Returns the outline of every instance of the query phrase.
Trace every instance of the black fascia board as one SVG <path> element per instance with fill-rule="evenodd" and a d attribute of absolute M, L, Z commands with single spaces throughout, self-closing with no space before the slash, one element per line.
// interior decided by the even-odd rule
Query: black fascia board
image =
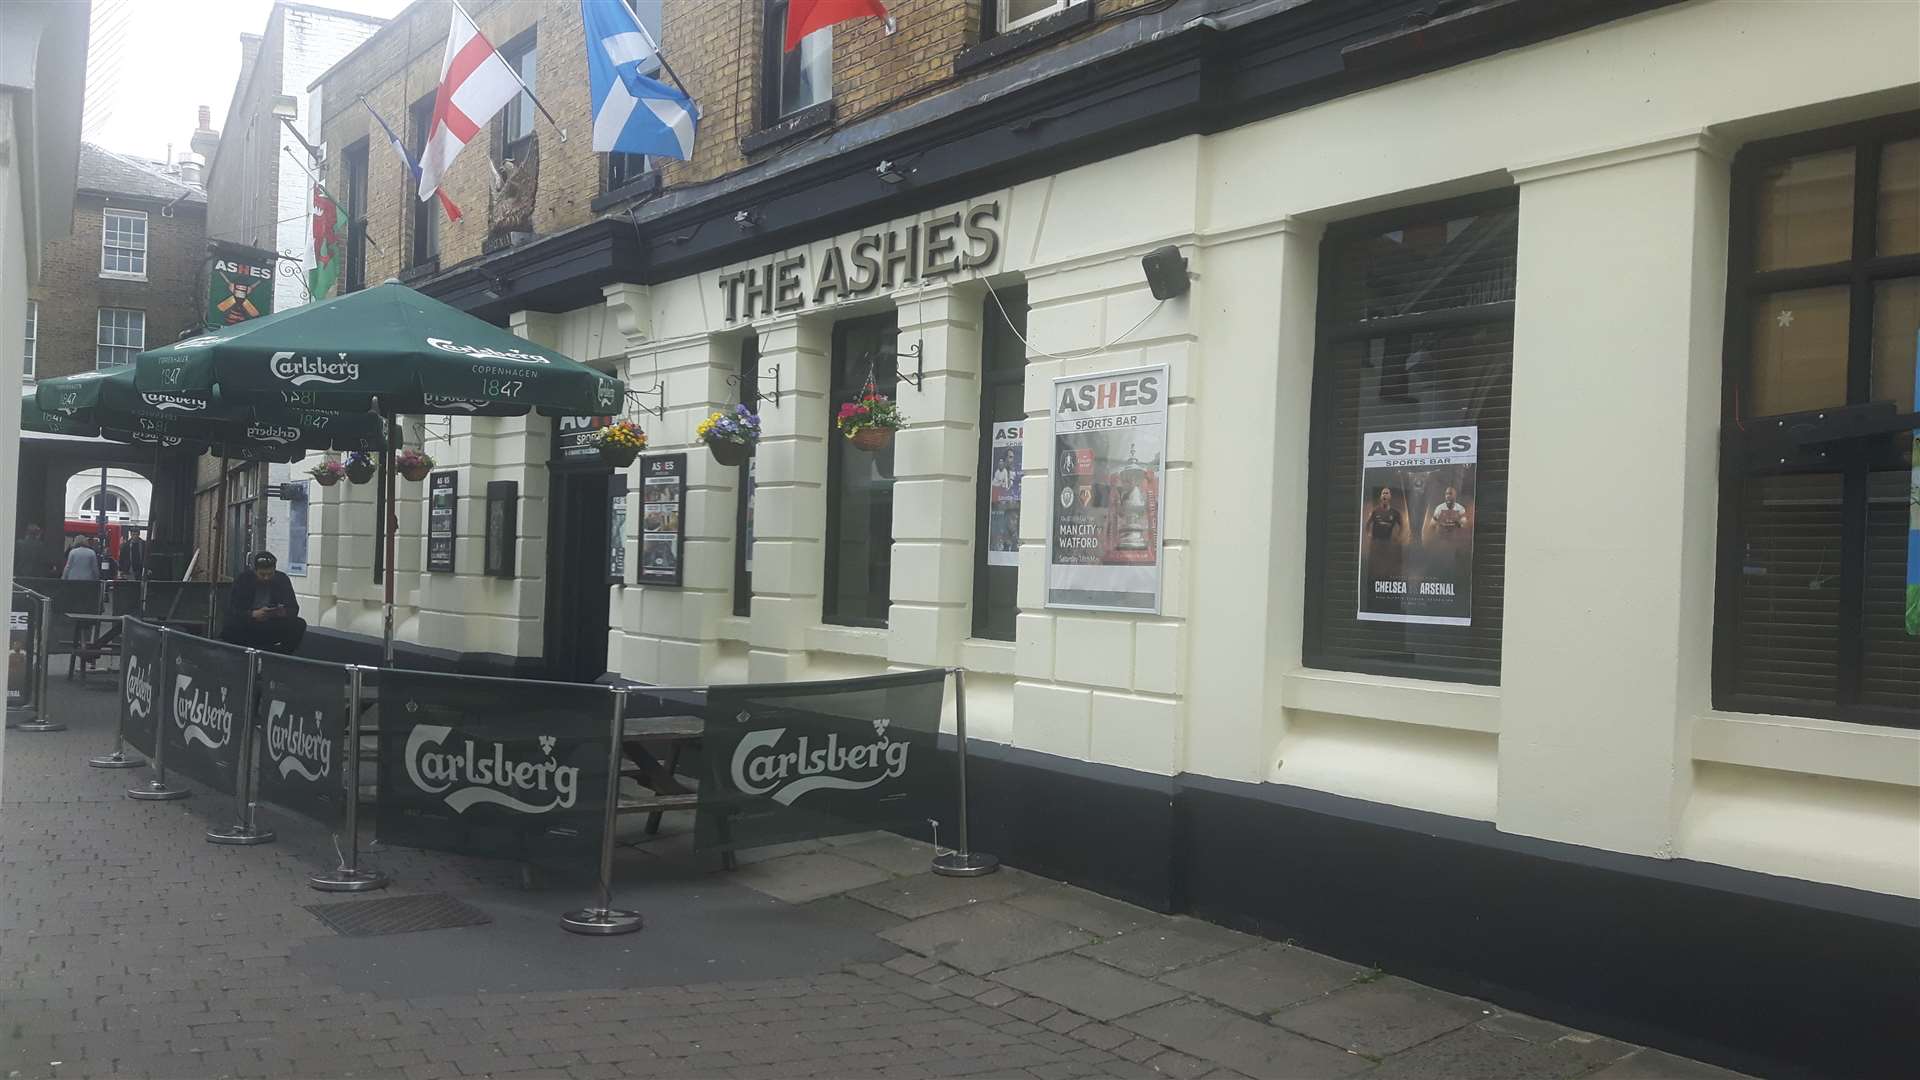
<path fill-rule="evenodd" d="M 1430 49 L 1406 31 L 1433 10 L 1431 0 L 1310 0 L 1224 7 L 1218 0 L 1188 0 L 1024 61 L 984 73 L 944 93 L 873 117 L 707 184 L 664 192 L 647 202 L 518 248 L 466 261 L 419 285 L 424 292 L 499 323 L 513 310 L 561 311 L 596 303 L 603 283 L 661 283 L 1197 133 L 1211 133 L 1678 2 L 1674 0 L 1516 0 L 1488 5 L 1475 32 L 1433 35 Z M 873 171 L 883 158 L 911 171 L 908 183 L 886 184 Z M 753 215 L 753 228 L 743 230 L 733 219 L 742 210 Z"/>

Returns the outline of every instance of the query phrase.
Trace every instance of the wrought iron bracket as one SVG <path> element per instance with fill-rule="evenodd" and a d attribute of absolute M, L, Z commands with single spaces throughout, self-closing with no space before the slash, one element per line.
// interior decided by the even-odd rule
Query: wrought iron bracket
<path fill-rule="evenodd" d="M 897 381 L 911 386 L 920 391 L 924 391 L 924 369 L 923 342 L 917 340 L 909 350 L 895 355 Z M 911 376 L 899 367 L 899 359 L 909 355 L 915 360 L 915 371 Z"/>
<path fill-rule="evenodd" d="M 765 372 L 757 373 L 756 381 L 763 384 L 770 379 L 772 386 L 770 391 L 756 388 L 756 400 L 770 400 L 775 408 L 779 407 L 781 395 L 780 384 L 780 364 L 774 364 Z M 742 385 L 743 377 L 737 373 L 726 377 L 727 384 L 735 387 Z"/>
<path fill-rule="evenodd" d="M 627 388 L 625 392 L 626 401 L 639 411 L 652 415 L 664 422 L 665 415 L 664 392 L 664 382 L 657 380 L 653 387 L 646 389 Z M 659 402 L 657 406 L 650 407 L 641 402 L 647 397 L 655 397 Z"/>

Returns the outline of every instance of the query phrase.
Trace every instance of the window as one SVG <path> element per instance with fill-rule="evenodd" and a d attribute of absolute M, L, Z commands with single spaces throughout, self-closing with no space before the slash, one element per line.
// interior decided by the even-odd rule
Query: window
<path fill-rule="evenodd" d="M 346 148 L 343 154 L 345 178 L 346 260 L 340 292 L 344 294 L 364 288 L 366 283 L 366 230 L 368 218 L 368 141 L 363 139 Z"/>
<path fill-rule="evenodd" d="M 855 449 L 831 427 L 840 404 L 857 396 L 869 381 L 888 397 L 896 396 L 896 317 L 890 314 L 842 322 L 835 326 L 832 374 L 828 399 L 828 455 L 825 587 L 823 622 L 883 628 L 889 616 L 894 466 L 893 445 L 874 453 Z"/>
<path fill-rule="evenodd" d="M 749 457 L 740 468 L 740 485 L 736 508 L 736 537 L 733 612 L 736 616 L 747 617 L 751 616 L 752 582 L 753 509 L 756 457 Z M 759 409 L 759 357 L 756 337 L 748 336 L 742 341 L 739 368 L 740 403 L 756 413 Z"/>
<path fill-rule="evenodd" d="M 990 0 L 996 7 L 998 17 L 996 27 L 997 31 L 1003 33 L 1035 23 L 1086 0 Z"/>
<path fill-rule="evenodd" d="M 101 276 L 145 280 L 147 247 L 147 213 L 138 211 L 108 209 L 103 213 L 102 233 Z"/>
<path fill-rule="evenodd" d="M 527 150 L 527 142 L 534 134 L 537 109 L 530 94 L 523 90 L 502 110 L 497 129 L 496 147 L 498 160 L 521 159 Z M 501 56 L 518 75 L 527 89 L 537 92 L 537 39 L 531 31 L 500 49 Z"/>
<path fill-rule="evenodd" d="M 611 192 L 636 182 L 657 166 L 647 155 L 616 152 L 611 152 L 606 155 L 606 170 L 603 190 Z M 664 40 L 662 32 L 662 0 L 637 0 L 629 5 L 645 32 L 656 44 Z M 637 69 L 639 74 L 654 78 L 662 78 L 662 66 L 657 53 L 652 53 Z"/>
<path fill-rule="evenodd" d="M 769 127 L 799 111 L 829 101 L 832 95 L 832 27 L 826 27 L 805 36 L 794 51 L 783 51 L 788 0 L 768 0 L 763 31 L 762 127 Z"/>
<path fill-rule="evenodd" d="M 440 210 L 437 199 L 418 199 L 418 185 L 409 174 L 402 176 L 401 191 L 411 208 L 412 230 L 409 266 L 420 266 L 437 258 L 440 253 Z M 411 151 L 416 162 L 423 156 L 431 127 L 435 95 L 428 95 L 412 105 L 409 110 L 412 139 Z"/>
<path fill-rule="evenodd" d="M 100 308 L 98 312 L 96 366 L 100 370 L 109 370 L 131 365 L 136 357 L 145 348 L 145 312 L 137 309 Z"/>
<path fill-rule="evenodd" d="M 1307 666 L 1488 684 L 1499 681 L 1517 212 L 1514 193 L 1505 192 L 1372 217 L 1329 228 L 1322 251 L 1309 466 L 1310 491 L 1304 658 Z M 1478 459 L 1471 465 L 1446 462 L 1430 468 L 1363 468 L 1370 436 L 1470 427 Z"/>
<path fill-rule="evenodd" d="M 31 381 L 35 378 L 37 342 L 38 301 L 29 300 L 26 305 L 25 334 L 23 357 L 23 376 L 26 381 Z"/>
<path fill-rule="evenodd" d="M 973 636 L 1012 641 L 1015 636 L 1023 454 L 1025 347 L 1023 341 L 1027 318 L 1026 288 L 1002 288 L 984 298 L 979 464 L 974 577 Z"/>
<path fill-rule="evenodd" d="M 130 513 L 129 503 L 116 492 L 109 490 L 102 496 L 98 491 L 87 496 L 81 504 L 80 510 L 82 517 L 95 517 L 103 512 L 110 518 L 126 518 Z M 104 511 L 101 509 L 104 501 Z"/>
<path fill-rule="evenodd" d="M 1713 702 L 1720 708 L 1920 727 L 1920 627 L 1908 611 L 1909 538 L 1914 436 L 1904 416 L 1915 411 L 1916 349 L 1920 349 L 1920 112 L 1747 146 L 1735 159 L 1725 352 Z"/>

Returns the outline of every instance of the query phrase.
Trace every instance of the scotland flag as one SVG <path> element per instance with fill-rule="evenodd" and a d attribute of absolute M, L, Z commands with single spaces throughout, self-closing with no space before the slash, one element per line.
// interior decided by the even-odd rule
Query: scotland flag
<path fill-rule="evenodd" d="M 696 109 L 689 96 L 641 72 L 643 66 L 651 68 L 659 48 L 622 0 L 580 0 L 588 52 L 590 85 L 594 121 L 593 150 L 644 154 L 686 160 L 693 154 L 697 121 Z"/>

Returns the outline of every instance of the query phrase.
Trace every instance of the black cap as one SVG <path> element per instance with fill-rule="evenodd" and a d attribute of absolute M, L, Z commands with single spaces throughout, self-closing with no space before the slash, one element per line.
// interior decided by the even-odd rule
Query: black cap
<path fill-rule="evenodd" d="M 253 559 L 253 568 L 258 569 L 274 569 L 277 565 L 277 558 L 271 552 L 262 552 L 255 555 Z"/>

